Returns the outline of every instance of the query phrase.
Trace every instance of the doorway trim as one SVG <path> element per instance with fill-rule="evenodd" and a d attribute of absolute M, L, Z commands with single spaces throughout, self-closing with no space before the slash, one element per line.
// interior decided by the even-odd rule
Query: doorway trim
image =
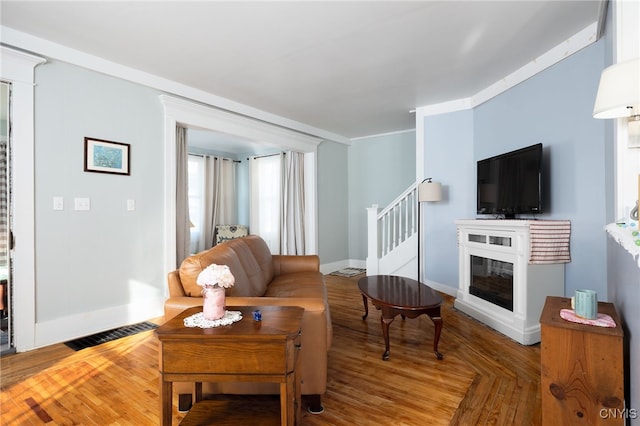
<path fill-rule="evenodd" d="M 164 180 L 165 207 L 164 212 L 164 249 L 164 268 L 167 272 L 176 269 L 176 164 L 176 126 L 214 131 L 242 137 L 264 145 L 286 150 L 291 150 L 305 153 L 310 160 L 305 162 L 305 167 L 311 167 L 311 182 L 307 182 L 307 188 L 314 188 L 308 199 L 307 211 L 309 212 L 307 237 L 311 237 L 309 244 L 315 254 L 317 251 L 317 187 L 316 183 L 317 157 L 317 147 L 324 139 L 295 131 L 270 123 L 254 119 L 209 106 L 167 95 L 161 95 L 160 100 L 164 109 L 164 149 L 165 153 Z"/>
<path fill-rule="evenodd" d="M 2 65 L 1 78 L 12 84 L 10 110 L 12 155 L 13 167 L 11 172 L 12 176 L 13 231 L 16 243 L 13 253 L 12 265 L 13 323 L 14 346 L 19 353 L 35 348 L 36 309 L 35 296 L 36 279 L 35 274 L 35 184 L 34 107 L 34 70 L 36 66 L 45 62 L 44 58 L 0 46 L 0 61 Z"/>

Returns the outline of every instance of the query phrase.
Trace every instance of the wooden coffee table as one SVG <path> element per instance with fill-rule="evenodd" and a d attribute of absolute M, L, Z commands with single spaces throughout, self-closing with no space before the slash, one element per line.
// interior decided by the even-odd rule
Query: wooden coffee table
<path fill-rule="evenodd" d="M 304 309 L 299 307 L 270 306 L 250 307 L 228 307 L 229 310 L 241 311 L 243 316 L 241 320 L 231 325 L 205 329 L 185 327 L 183 322 L 184 318 L 202 311 L 202 307 L 194 307 L 186 310 L 155 330 L 155 334 L 160 342 L 159 358 L 161 425 L 172 425 L 172 382 L 196 382 L 196 404 L 202 400 L 202 382 L 275 382 L 280 384 L 280 419 L 282 425 L 294 425 L 300 417 L 300 389 L 299 380 L 296 376 L 297 355 L 300 347 L 300 326 Z M 251 312 L 259 308 L 262 313 L 262 321 L 254 321 Z"/>
<path fill-rule="evenodd" d="M 443 298 L 428 286 L 410 278 L 385 275 L 374 275 L 361 278 L 358 282 L 358 286 L 363 298 L 365 313 L 363 320 L 368 317 L 368 306 L 367 299 L 371 300 L 372 304 L 381 311 L 381 322 L 385 345 L 385 351 L 382 358 L 387 361 L 390 355 L 389 340 L 389 325 L 399 313 L 403 317 L 415 318 L 423 314 L 428 315 L 435 327 L 433 349 L 437 359 L 442 360 L 444 356 L 437 350 L 442 327 L 441 306 Z"/>

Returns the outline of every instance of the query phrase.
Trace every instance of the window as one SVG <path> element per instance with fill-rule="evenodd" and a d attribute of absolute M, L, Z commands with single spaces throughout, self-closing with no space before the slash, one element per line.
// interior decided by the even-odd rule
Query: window
<path fill-rule="evenodd" d="M 250 158 L 250 178 L 251 182 L 250 189 L 251 233 L 259 235 L 265 240 L 270 249 L 272 254 L 280 254 L 281 191 L 282 181 L 281 175 L 282 163 L 282 155 L 277 154 L 269 156 Z"/>
<path fill-rule="evenodd" d="M 190 252 L 195 253 L 205 249 L 203 242 L 202 228 L 204 217 L 204 159 L 202 156 L 188 155 L 188 191 L 189 215 L 191 227 L 190 232 L 191 239 Z"/>

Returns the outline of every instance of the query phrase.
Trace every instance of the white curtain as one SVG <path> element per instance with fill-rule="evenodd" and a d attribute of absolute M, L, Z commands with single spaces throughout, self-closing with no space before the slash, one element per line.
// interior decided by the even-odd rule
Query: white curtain
<path fill-rule="evenodd" d="M 282 197 L 281 248 L 281 254 L 286 255 L 300 255 L 305 254 L 305 225 L 304 221 L 305 215 L 304 166 L 304 154 L 296 152 L 288 151 L 284 157 L 282 186 L 283 184 Z"/>
<path fill-rule="evenodd" d="M 205 191 L 204 216 L 205 220 L 203 230 L 205 240 L 206 248 L 213 246 L 215 239 L 215 229 L 216 225 L 229 225 L 237 223 L 236 188 L 236 174 L 233 160 L 209 156 L 205 156 L 205 165 L 204 169 L 205 175 Z"/>
<path fill-rule="evenodd" d="M 290 255 L 305 254 L 305 229 L 304 218 L 305 214 L 304 173 L 304 154 L 288 151 L 288 152 L 270 156 L 250 158 L 250 225 L 251 233 L 259 235 L 267 242 L 272 254 L 285 254 Z"/>
<path fill-rule="evenodd" d="M 250 233 L 262 236 L 273 254 L 280 254 L 280 210 L 282 183 L 282 154 L 250 158 Z"/>
<path fill-rule="evenodd" d="M 196 253 L 204 249 L 204 244 L 203 228 L 204 220 L 204 158 L 199 155 L 189 155 L 188 165 L 189 179 L 188 187 L 189 189 L 189 201 L 190 221 L 191 225 L 190 232 L 190 253 Z"/>
<path fill-rule="evenodd" d="M 0 136 L 0 274 L 3 280 L 7 280 L 7 273 L 9 262 L 9 203 L 8 152 L 9 125 L 6 123 Z M 2 104 L 0 108 L 5 116 L 9 110 L 9 96 L 10 88 L 9 83 L 1 82 L 2 88 Z M 3 304 L 2 300 L 0 300 L 0 304 Z"/>
<path fill-rule="evenodd" d="M 189 254 L 190 250 L 190 229 L 189 210 L 188 187 L 188 164 L 187 141 L 187 129 L 177 125 L 176 130 L 176 260 L 178 267 Z"/>
<path fill-rule="evenodd" d="M 189 200 L 192 213 L 191 244 L 192 253 L 210 248 L 214 245 L 215 237 L 215 229 L 217 225 L 237 224 L 236 168 L 234 161 L 230 159 L 205 155 L 191 155 L 189 163 L 190 168 L 189 185 Z"/>

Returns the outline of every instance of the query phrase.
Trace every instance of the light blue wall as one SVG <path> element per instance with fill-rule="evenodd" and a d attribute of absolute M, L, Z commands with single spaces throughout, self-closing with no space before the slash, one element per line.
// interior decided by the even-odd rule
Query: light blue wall
<path fill-rule="evenodd" d="M 60 62 L 52 61 L 35 69 L 35 158 L 36 312 L 37 323 L 71 315 L 98 311 L 109 307 L 157 304 L 158 312 L 162 312 L 162 301 L 166 286 L 166 273 L 163 269 L 163 112 L 156 91 Z M 84 136 L 131 144 L 131 176 L 84 172 Z M 74 211 L 74 197 L 90 197 L 91 211 Z M 64 197 L 64 211 L 54 211 L 51 204 L 54 196 Z M 135 199 L 136 211 L 126 211 L 127 199 Z"/>
<path fill-rule="evenodd" d="M 348 149 L 347 145 L 325 141 L 318 146 L 317 157 L 318 246 L 318 252 L 321 264 L 343 261 L 348 258 L 348 180 L 347 167 Z"/>
<path fill-rule="evenodd" d="M 415 131 L 411 131 L 377 136 L 355 140 L 349 148 L 348 175 L 349 203 L 349 259 L 366 260 L 367 254 L 367 213 L 366 209 L 374 204 L 378 204 L 380 208 L 384 208 L 410 186 L 415 182 Z"/>
<path fill-rule="evenodd" d="M 434 182 L 442 183 L 442 201 L 434 203 L 426 202 L 421 204 L 421 211 L 423 219 L 422 235 L 424 268 L 422 276 L 441 285 L 450 286 L 453 295 L 458 286 L 458 256 L 456 219 L 466 219 L 474 217 L 475 207 L 475 196 L 469 196 L 469 189 L 475 187 L 475 165 L 473 159 L 473 137 L 474 115 L 473 111 L 464 111 L 439 116 L 427 117 L 424 124 L 425 156 L 424 162 L 425 177 L 432 177 Z"/>

